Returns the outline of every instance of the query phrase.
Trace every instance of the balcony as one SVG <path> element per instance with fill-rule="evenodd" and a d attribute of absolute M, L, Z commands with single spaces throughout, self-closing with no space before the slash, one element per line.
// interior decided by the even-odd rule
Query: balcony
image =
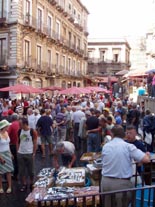
<path fill-rule="evenodd" d="M 4 10 L 2 10 L 0 16 L 0 26 L 4 26 L 7 22 L 5 21 L 7 20 L 6 17 L 6 11 Z"/>
<path fill-rule="evenodd" d="M 7 61 L 6 62 L 6 57 L 4 56 L 3 58 L 3 55 L 0 59 L 0 69 L 5 70 L 9 69 L 8 68 Z"/>
<path fill-rule="evenodd" d="M 73 22 L 74 24 L 75 18 L 71 10 L 69 10 L 68 13 L 69 14 L 68 19 L 72 24 Z"/>
<path fill-rule="evenodd" d="M 57 3 L 57 1 L 55 0 L 48 0 L 49 3 L 53 6 L 55 6 Z"/>
<path fill-rule="evenodd" d="M 28 27 L 30 29 L 35 30 L 36 26 L 36 18 L 33 17 L 33 16 L 28 13 L 25 15 L 24 14 L 23 20 L 24 18 L 23 22 L 24 20 L 23 24 L 24 22 L 24 26 Z"/>
<path fill-rule="evenodd" d="M 43 24 L 39 22 L 37 22 L 37 27 L 36 32 L 41 38 L 42 36 L 42 38 L 47 36 L 47 26 L 46 26 Z"/>
<path fill-rule="evenodd" d="M 58 1 L 60 0 L 56 0 L 57 3 L 56 8 L 61 14 L 64 10 L 65 6 L 63 1 L 62 0 Z"/>

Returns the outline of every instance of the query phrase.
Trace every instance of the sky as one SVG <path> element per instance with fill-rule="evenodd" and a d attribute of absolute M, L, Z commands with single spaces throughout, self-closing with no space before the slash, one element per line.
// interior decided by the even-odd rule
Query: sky
<path fill-rule="evenodd" d="M 81 0 L 84 5 L 86 6 L 90 13 L 88 17 L 88 22 L 89 38 L 106 38 L 110 37 L 117 38 L 121 38 L 127 36 L 140 36 L 145 34 L 152 24 L 152 22 L 153 18 L 155 23 L 155 5 L 153 8 L 152 4 L 153 0 Z"/>

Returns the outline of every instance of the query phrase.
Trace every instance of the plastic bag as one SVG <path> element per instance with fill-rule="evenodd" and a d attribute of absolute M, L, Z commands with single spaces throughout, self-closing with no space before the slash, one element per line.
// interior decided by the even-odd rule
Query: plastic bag
<path fill-rule="evenodd" d="M 150 145 L 151 145 L 152 141 L 152 134 L 150 133 L 145 132 L 145 142 Z"/>

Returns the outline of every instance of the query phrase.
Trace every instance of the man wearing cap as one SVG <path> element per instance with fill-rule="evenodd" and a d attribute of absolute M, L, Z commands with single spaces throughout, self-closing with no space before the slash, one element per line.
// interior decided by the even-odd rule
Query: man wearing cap
<path fill-rule="evenodd" d="M 115 119 L 111 112 L 110 113 L 110 109 L 108 108 L 103 108 L 103 114 L 106 119 L 108 116 L 111 116 L 112 120 L 112 123 L 115 124 Z M 101 116 L 102 116 L 102 115 L 101 114 Z"/>
<path fill-rule="evenodd" d="M 54 159 L 53 157 L 54 166 L 57 170 L 58 169 L 60 165 L 59 166 L 58 159 L 59 161 L 59 156 L 61 156 L 62 165 L 69 168 L 73 167 L 73 166 L 75 163 L 76 159 L 75 148 L 74 144 L 68 141 L 61 141 L 63 142 L 58 142 L 55 149 L 54 150 Z"/>

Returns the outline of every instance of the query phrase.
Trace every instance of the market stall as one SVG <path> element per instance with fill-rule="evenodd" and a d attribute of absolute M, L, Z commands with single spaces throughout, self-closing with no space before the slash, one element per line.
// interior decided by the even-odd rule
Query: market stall
<path fill-rule="evenodd" d="M 53 206 L 57 206 L 58 204 L 58 200 L 62 199 L 61 200 L 61 204 L 62 206 L 66 206 L 66 200 L 67 198 L 68 206 L 74 205 L 72 204 L 76 201 L 74 197 L 78 198 L 78 205 L 75 205 L 81 207 L 83 203 L 83 199 L 79 197 L 82 196 L 80 195 L 85 196 L 91 195 L 91 196 L 99 193 L 99 186 L 93 186 L 85 187 L 86 174 L 87 170 L 85 167 L 70 168 L 61 167 L 58 173 L 56 173 L 55 169 L 51 168 L 45 168 L 41 170 L 37 176 L 37 180 L 34 184 L 34 188 L 32 192 L 33 193 L 30 193 L 26 199 L 28 206 L 37 206 L 38 202 L 41 201 L 41 206 L 45 206 L 49 204 L 49 202 L 53 202 Z M 87 206 L 92 205 L 95 198 L 95 203 L 99 203 L 99 197 L 98 195 L 93 198 L 94 197 L 87 197 L 85 202 Z"/>

